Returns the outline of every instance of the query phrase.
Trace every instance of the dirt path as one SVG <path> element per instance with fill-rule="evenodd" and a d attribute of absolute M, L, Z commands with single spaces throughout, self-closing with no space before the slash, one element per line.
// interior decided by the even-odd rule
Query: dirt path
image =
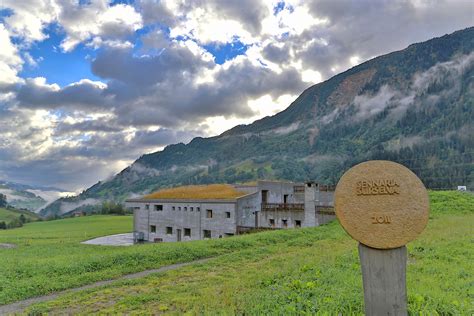
<path fill-rule="evenodd" d="M 100 287 L 121 280 L 134 279 L 147 276 L 154 273 L 163 272 L 179 269 L 179 268 L 199 263 L 203 263 L 211 259 L 206 257 L 206 259 L 202 259 L 184 263 L 173 264 L 156 269 L 148 270 L 132 274 L 125 275 L 115 279 L 102 281 L 97 282 L 76 288 L 66 290 L 46 295 L 45 296 L 35 297 L 6 305 L 0 306 L 0 315 L 20 313 L 26 308 L 34 304 L 47 301 L 53 300 L 59 296 L 64 294 L 77 292 L 83 290 Z"/>

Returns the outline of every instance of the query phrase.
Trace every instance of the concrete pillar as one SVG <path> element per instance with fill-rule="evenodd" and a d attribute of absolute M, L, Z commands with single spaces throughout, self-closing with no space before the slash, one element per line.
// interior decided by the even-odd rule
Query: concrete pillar
<path fill-rule="evenodd" d="M 318 199 L 318 195 L 317 184 L 313 182 L 309 182 L 305 184 L 304 195 L 304 220 L 302 226 L 305 227 L 310 227 L 317 226 L 318 224 L 316 219 L 316 215 L 315 210 L 316 202 Z"/>
<path fill-rule="evenodd" d="M 366 316 L 393 315 L 407 315 L 406 273 L 407 257 L 407 251 L 406 246 L 392 249 L 379 249 L 371 248 L 359 243 L 359 254 L 363 279 L 365 310 Z"/>

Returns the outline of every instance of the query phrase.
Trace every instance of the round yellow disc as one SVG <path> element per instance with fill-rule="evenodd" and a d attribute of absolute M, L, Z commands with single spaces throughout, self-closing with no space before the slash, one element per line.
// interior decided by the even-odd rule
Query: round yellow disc
<path fill-rule="evenodd" d="M 397 163 L 389 161 L 369 161 L 357 165 L 348 170 L 338 182 L 335 193 L 335 212 L 341 224 L 348 234 L 363 244 L 373 248 L 386 249 L 401 247 L 417 237 L 427 225 L 429 214 L 429 200 L 427 192 L 421 180 L 409 169 Z"/>

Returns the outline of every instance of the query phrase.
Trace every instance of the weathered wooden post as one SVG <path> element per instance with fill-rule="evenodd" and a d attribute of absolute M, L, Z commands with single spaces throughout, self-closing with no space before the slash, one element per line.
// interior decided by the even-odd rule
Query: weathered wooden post
<path fill-rule="evenodd" d="M 366 315 L 407 315 L 406 273 L 407 255 L 406 244 L 417 237 L 423 230 L 428 222 L 429 212 L 429 201 L 427 192 L 421 180 L 407 168 L 397 163 L 386 161 L 369 161 L 357 165 L 348 170 L 341 178 L 336 188 L 335 195 L 335 210 L 340 223 L 349 235 L 359 242 L 359 255 L 361 263 L 364 291 L 365 311 Z"/>

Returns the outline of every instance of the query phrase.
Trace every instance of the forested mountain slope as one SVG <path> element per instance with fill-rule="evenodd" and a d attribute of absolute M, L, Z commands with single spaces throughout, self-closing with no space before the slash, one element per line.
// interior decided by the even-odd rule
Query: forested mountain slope
<path fill-rule="evenodd" d="M 185 184 L 225 182 L 232 183 L 267 178 L 301 181 L 312 179 L 323 183 L 335 184 L 345 170 L 356 163 L 370 159 L 387 159 L 400 162 L 418 174 L 428 188 L 451 188 L 457 185 L 474 185 L 472 173 L 474 150 L 474 28 L 469 28 L 442 37 L 411 45 L 406 49 L 372 59 L 326 81 L 308 88 L 285 110 L 271 117 L 267 117 L 245 126 L 238 126 L 216 137 L 194 139 L 188 144 L 169 145 L 162 151 L 144 155 L 109 181 L 97 183 L 77 197 L 58 200 L 42 211 L 43 215 L 61 213 L 109 199 L 122 200 L 131 195 L 147 193 L 160 187 Z"/>

